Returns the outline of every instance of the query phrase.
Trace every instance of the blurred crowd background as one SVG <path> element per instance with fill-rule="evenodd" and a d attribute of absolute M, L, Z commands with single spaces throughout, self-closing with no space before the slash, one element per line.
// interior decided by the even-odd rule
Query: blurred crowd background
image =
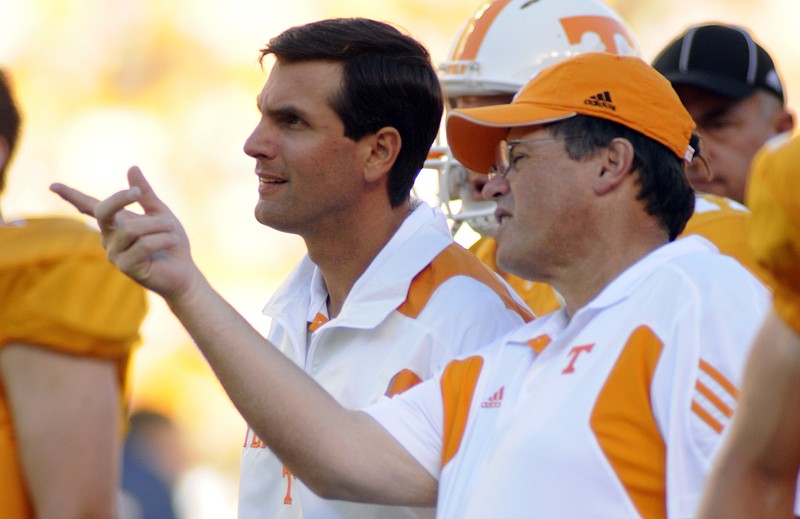
<path fill-rule="evenodd" d="M 305 249 L 298 238 L 277 233 L 256 223 L 251 213 L 257 197 L 254 161 L 242 153 L 243 142 L 259 119 L 255 101 L 266 77 L 257 62 L 258 50 L 270 37 L 291 26 L 327 17 L 362 16 L 392 22 L 427 44 L 436 63 L 445 60 L 454 35 L 480 2 L 476 0 L 294 0 L 288 3 L 269 0 L 0 0 L 0 64 L 11 73 L 25 118 L 20 149 L 12 168 L 3 204 L 7 219 L 26 214 L 73 214 L 69 207 L 46 189 L 52 181 L 66 182 L 102 198 L 126 186 L 125 171 L 137 163 L 186 225 L 196 259 L 216 287 L 259 329 L 266 331 L 269 324 L 259 311 Z M 150 310 L 132 369 L 131 409 L 151 409 L 169 416 L 178 427 L 183 440 L 185 465 L 179 493 L 186 518 L 235 517 L 239 456 L 246 427 L 188 337 L 160 300 L 150 297 Z M 711 20 L 745 25 L 774 57 L 787 87 L 790 108 L 800 100 L 800 32 L 796 27 L 800 6 L 796 0 L 607 0 L 631 24 L 647 60 L 689 24 Z"/>

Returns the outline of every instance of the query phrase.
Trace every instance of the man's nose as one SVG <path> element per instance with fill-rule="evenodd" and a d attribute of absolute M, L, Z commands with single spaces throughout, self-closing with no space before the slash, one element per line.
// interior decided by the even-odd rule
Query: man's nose
<path fill-rule="evenodd" d="M 487 200 L 493 200 L 506 195 L 509 191 L 509 185 L 507 179 L 498 175 L 490 177 L 483 187 L 482 192 L 483 198 Z"/>

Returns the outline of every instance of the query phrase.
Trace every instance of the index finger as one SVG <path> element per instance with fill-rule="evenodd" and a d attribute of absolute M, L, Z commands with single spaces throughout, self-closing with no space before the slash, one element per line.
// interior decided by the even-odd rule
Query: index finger
<path fill-rule="evenodd" d="M 75 207 L 80 212 L 90 216 L 95 217 L 95 210 L 99 202 L 99 200 L 78 190 L 61 183 L 55 183 L 50 185 L 50 190 Z"/>
<path fill-rule="evenodd" d="M 129 205 L 138 202 L 141 192 L 140 188 L 136 187 L 132 187 L 118 192 L 103 200 L 95 204 L 94 211 L 94 215 L 102 231 L 103 230 L 114 228 L 117 221 L 117 215 L 131 214 L 124 209 Z"/>

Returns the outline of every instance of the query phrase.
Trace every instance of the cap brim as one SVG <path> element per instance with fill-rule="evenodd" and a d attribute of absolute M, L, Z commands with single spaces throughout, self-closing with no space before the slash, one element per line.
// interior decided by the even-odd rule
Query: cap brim
<path fill-rule="evenodd" d="M 723 97 L 734 99 L 742 99 L 749 96 L 755 92 L 756 87 L 752 86 L 717 75 L 703 72 L 691 71 L 686 72 L 679 72 L 671 74 L 666 74 L 665 77 L 672 83 L 673 87 L 682 85 L 695 87 L 703 89 Z"/>
<path fill-rule="evenodd" d="M 541 106 L 529 103 L 514 103 L 510 104 L 455 110 L 449 113 L 446 122 L 447 141 L 454 157 L 469 170 L 484 174 L 488 173 L 495 161 L 497 146 L 501 140 L 506 139 L 511 128 L 546 124 L 562 120 L 576 115 L 576 112 Z"/>

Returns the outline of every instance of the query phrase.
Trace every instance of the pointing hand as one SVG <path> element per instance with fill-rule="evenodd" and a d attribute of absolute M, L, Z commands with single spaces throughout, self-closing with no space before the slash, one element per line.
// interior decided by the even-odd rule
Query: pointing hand
<path fill-rule="evenodd" d="M 138 167 L 132 167 L 128 172 L 129 189 L 122 190 L 102 201 L 63 184 L 53 184 L 50 189 L 83 213 L 95 218 L 102 233 L 103 243 L 109 258 L 117 267 L 131 278 L 169 300 L 184 295 L 202 276 L 191 258 L 189 242 L 183 227 L 169 208 L 157 196 Z M 125 208 L 136 202 L 143 210 L 143 214 L 136 213 Z"/>

